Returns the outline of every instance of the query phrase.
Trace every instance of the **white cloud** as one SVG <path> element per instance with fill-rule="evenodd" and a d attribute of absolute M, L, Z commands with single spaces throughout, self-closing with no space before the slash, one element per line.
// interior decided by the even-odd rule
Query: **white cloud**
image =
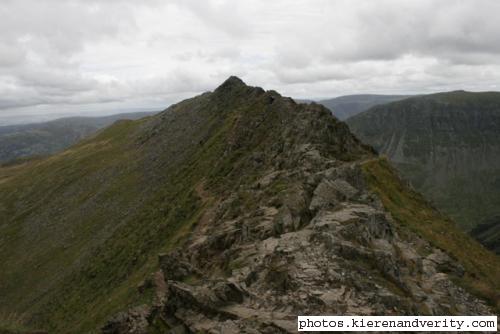
<path fill-rule="evenodd" d="M 107 110 L 142 106 L 146 109 L 163 106 L 190 95 L 212 89 L 229 75 L 239 75 L 249 83 L 297 97 L 325 97 L 353 93 L 411 93 L 458 89 L 485 90 L 496 89 L 500 76 L 500 21 L 496 17 L 500 11 L 500 2 L 493 0 L 320 0 L 274 1 L 256 0 L 240 1 L 218 0 L 111 0 L 2 0 L 0 7 L 0 115 L 54 111 Z"/>

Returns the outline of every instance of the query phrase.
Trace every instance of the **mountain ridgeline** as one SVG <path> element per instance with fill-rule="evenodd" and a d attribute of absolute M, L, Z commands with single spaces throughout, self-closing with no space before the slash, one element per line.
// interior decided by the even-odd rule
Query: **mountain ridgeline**
<path fill-rule="evenodd" d="M 317 102 L 330 109 L 337 118 L 341 120 L 345 120 L 351 117 L 367 110 L 374 106 L 388 103 L 401 100 L 411 96 L 405 95 L 388 95 L 366 94 L 361 94 L 357 95 L 350 95 L 342 96 L 330 99 L 324 99 Z"/>
<path fill-rule="evenodd" d="M 413 186 L 424 194 L 440 209 L 451 216 L 460 226 L 467 230 L 487 222 L 500 214 L 500 93 L 493 92 L 477 93 L 457 91 L 412 98 L 397 102 L 375 107 L 368 111 L 351 118 L 347 122 L 354 133 L 363 141 L 373 146 L 381 153 L 387 155 L 404 177 L 411 181 Z"/>
<path fill-rule="evenodd" d="M 84 138 L 109 125 L 118 120 L 128 119 L 133 120 L 154 114 L 146 112 L 138 112 L 136 113 L 127 113 L 98 117 L 75 117 L 63 118 L 48 122 L 18 125 L 0 126 L 0 163 L 11 163 L 18 159 L 32 158 L 35 156 L 44 156 L 58 152 L 76 143 Z"/>
<path fill-rule="evenodd" d="M 176 104 L 156 115 L 139 120 L 119 122 L 67 150 L 47 158 L 0 168 L 0 329 L 10 319 L 20 319 L 22 325 L 58 333 L 168 333 L 230 332 L 295 333 L 297 314 L 372 314 L 477 315 L 494 314 L 500 307 L 500 261 L 434 209 L 417 193 L 406 187 L 386 160 L 378 158 L 372 148 L 363 144 L 322 105 L 300 104 L 273 91 L 248 86 L 234 76 L 214 90 Z"/>

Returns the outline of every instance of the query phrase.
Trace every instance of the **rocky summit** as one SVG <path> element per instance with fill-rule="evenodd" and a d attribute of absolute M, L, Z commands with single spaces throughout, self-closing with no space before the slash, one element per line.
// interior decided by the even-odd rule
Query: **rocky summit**
<path fill-rule="evenodd" d="M 499 310 L 500 260 L 458 229 L 403 182 L 389 164 L 351 134 L 347 126 L 318 104 L 300 104 L 273 91 L 249 86 L 232 76 L 214 91 L 176 104 L 155 116 L 137 121 L 121 122 L 69 150 L 46 160 L 0 170 L 0 195 L 7 199 L 0 211 L 2 222 L 1 253 L 8 270 L 0 274 L 0 291 L 8 296 L 0 310 L 27 314 L 27 324 L 55 332 L 150 333 L 296 333 L 298 315 L 489 315 Z M 54 170 L 66 181 L 50 185 L 59 187 L 57 193 L 43 194 Z M 35 185 L 20 182 L 32 174 L 42 177 Z M 36 279 L 15 281 L 30 272 Z M 38 241 L 48 247 L 36 254 Z M 91 213 L 82 218 L 81 209 Z M 21 211 L 20 203 L 30 209 Z"/>

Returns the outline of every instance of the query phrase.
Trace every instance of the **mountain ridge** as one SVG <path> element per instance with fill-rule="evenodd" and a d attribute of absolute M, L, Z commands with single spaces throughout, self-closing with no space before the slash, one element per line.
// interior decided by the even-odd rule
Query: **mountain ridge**
<path fill-rule="evenodd" d="M 232 77 L 214 90 L 171 106 L 158 115 L 135 121 L 122 121 L 52 157 L 0 169 L 0 257 L 5 269 L 0 275 L 0 313 L 27 313 L 31 325 L 55 332 L 96 332 L 102 326 L 103 333 L 142 332 L 221 330 L 291 331 L 296 329 L 296 315 L 321 312 L 394 313 L 488 313 L 498 306 L 498 259 L 448 224 L 441 224 L 436 212 L 413 198 L 388 165 L 376 157 L 372 148 L 363 144 L 325 108 L 317 104 L 300 104 L 273 91 L 248 86 Z M 442 225 L 453 230 L 446 235 L 425 235 L 407 215 L 391 205 L 392 195 L 409 203 L 420 216 L 424 211 L 430 233 Z M 444 295 L 457 302 L 458 310 L 441 301 Z M 422 299 L 424 281 L 429 292 L 426 301 Z M 379 183 L 397 188 L 389 193 Z"/>
<path fill-rule="evenodd" d="M 365 111 L 376 105 L 379 105 L 408 98 L 413 95 L 392 95 L 370 94 L 356 94 L 354 95 L 346 95 L 328 99 L 323 99 L 316 102 L 319 103 L 330 109 L 335 116 L 341 120 L 344 121 L 349 118 Z"/>
<path fill-rule="evenodd" d="M 154 113 L 146 112 L 140 112 L 136 113 L 125 113 L 107 116 L 95 117 L 68 117 L 40 123 L 0 126 L 0 163 L 14 163 L 16 159 L 24 159 L 36 156 L 44 156 L 53 154 L 64 149 L 93 134 L 99 130 L 121 119 L 135 119 L 152 115 Z"/>

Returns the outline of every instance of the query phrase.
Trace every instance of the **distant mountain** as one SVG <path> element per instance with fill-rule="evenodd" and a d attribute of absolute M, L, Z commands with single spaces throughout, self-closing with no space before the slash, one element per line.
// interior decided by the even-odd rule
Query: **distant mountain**
<path fill-rule="evenodd" d="M 64 149 L 74 144 L 80 140 L 94 133 L 100 129 L 110 125 L 117 120 L 126 119 L 136 119 L 154 114 L 151 112 L 136 112 L 134 113 L 126 113 L 100 117 L 79 117 L 63 118 L 47 122 L 17 125 L 3 126 L 0 127 L 0 163 L 27 157 L 48 155 Z"/>
<path fill-rule="evenodd" d="M 410 98 L 397 102 L 374 107 L 368 111 L 348 119 L 347 122 L 352 131 L 364 142 L 372 145 L 381 153 L 386 155 L 406 178 L 410 180 L 415 188 L 422 192 L 439 208 L 454 218 L 464 229 L 469 230 L 500 214 L 500 93 L 496 92 L 475 93 L 459 91 Z"/>
<path fill-rule="evenodd" d="M 409 95 L 386 95 L 365 94 L 361 95 L 349 95 L 317 101 L 320 103 L 332 111 L 332 112 L 338 119 L 343 120 L 365 111 L 374 106 L 404 99 L 410 97 Z"/>
<path fill-rule="evenodd" d="M 47 158 L 0 168 L 0 317 L 23 320 L 30 326 L 57 333 L 297 333 L 297 314 L 416 315 L 490 315 L 500 309 L 500 259 L 465 234 L 401 181 L 387 160 L 378 158 L 372 148 L 362 143 L 322 105 L 297 103 L 275 92 L 249 86 L 232 76 L 215 90 L 181 102 L 156 115 L 134 121 L 120 121 L 64 151 Z"/>

